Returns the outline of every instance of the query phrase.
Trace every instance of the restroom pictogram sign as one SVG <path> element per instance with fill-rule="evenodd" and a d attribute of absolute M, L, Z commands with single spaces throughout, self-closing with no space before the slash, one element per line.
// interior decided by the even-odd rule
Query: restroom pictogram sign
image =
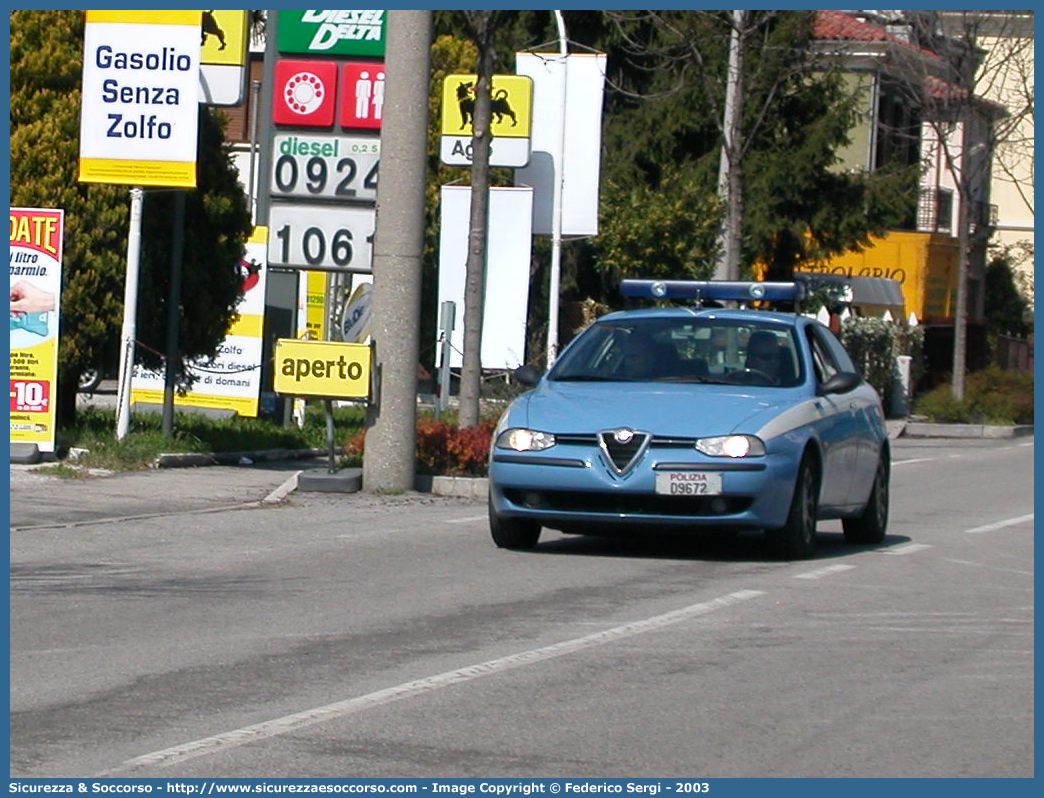
<path fill-rule="evenodd" d="M 340 123 L 343 128 L 380 129 L 383 113 L 385 78 L 384 64 L 379 62 L 347 62 L 342 64 L 341 79 L 341 100 Z"/>
<path fill-rule="evenodd" d="M 330 61 L 284 59 L 275 63 L 273 97 L 273 122 L 280 125 L 319 127 L 330 127 L 334 123 L 337 91 L 337 63 Z"/>

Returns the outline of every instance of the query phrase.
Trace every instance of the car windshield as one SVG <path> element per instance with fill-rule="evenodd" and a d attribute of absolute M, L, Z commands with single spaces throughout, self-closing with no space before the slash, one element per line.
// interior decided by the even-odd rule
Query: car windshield
<path fill-rule="evenodd" d="M 548 376 L 551 381 L 614 381 L 711 383 L 790 387 L 801 383 L 802 368 L 792 328 L 756 319 L 684 318 L 660 318 L 609 319 L 593 324 L 565 351 Z"/>

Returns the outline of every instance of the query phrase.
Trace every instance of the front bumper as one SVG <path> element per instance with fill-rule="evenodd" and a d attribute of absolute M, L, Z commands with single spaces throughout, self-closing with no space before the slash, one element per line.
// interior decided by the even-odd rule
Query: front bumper
<path fill-rule="evenodd" d="M 597 448 L 577 446 L 557 447 L 537 453 L 494 450 L 489 469 L 490 495 L 494 512 L 502 516 L 527 518 L 552 528 L 575 526 L 643 524 L 719 528 L 778 528 L 786 522 L 801 454 L 771 453 L 758 457 L 732 459 L 707 457 L 692 449 L 649 449 L 626 475 L 617 475 L 604 461 Z M 666 470 L 719 472 L 722 476 L 722 494 L 714 496 L 668 496 L 655 493 L 655 473 Z"/>

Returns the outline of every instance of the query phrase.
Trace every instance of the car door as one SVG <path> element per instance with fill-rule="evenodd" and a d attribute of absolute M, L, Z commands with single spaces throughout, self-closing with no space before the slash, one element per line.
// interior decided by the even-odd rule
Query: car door
<path fill-rule="evenodd" d="M 852 449 L 849 463 L 850 481 L 846 503 L 852 505 L 860 504 L 867 499 L 875 475 L 880 454 L 881 441 L 884 434 L 884 417 L 879 398 L 871 387 L 865 383 L 846 395 L 851 413 L 851 423 L 848 446 Z M 840 368 L 845 371 L 858 372 L 840 341 L 828 329 L 824 328 L 816 331 L 825 346 L 833 355 Z"/>
<path fill-rule="evenodd" d="M 852 471 L 856 456 L 855 452 L 857 429 L 853 398 L 848 394 L 824 394 L 818 393 L 820 387 L 833 376 L 843 370 L 836 353 L 828 344 L 818 328 L 810 325 L 807 329 L 807 333 L 818 395 L 813 402 L 820 417 L 817 426 L 823 463 L 823 473 L 820 498 L 821 506 L 838 507 L 848 504 L 852 483 Z"/>

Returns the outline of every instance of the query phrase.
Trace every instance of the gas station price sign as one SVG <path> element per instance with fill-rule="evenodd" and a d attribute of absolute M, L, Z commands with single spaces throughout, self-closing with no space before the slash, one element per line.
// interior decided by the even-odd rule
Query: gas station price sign
<path fill-rule="evenodd" d="M 317 270 L 371 273 L 372 243 L 375 226 L 375 209 L 371 206 L 325 205 L 273 202 L 270 209 L 268 259 L 270 266 L 304 266 Z"/>
<path fill-rule="evenodd" d="M 274 136 L 271 180 L 270 184 L 272 197 L 301 198 L 375 202 L 380 158 L 380 142 L 378 138 L 302 132 L 298 133 L 280 133 Z"/>

